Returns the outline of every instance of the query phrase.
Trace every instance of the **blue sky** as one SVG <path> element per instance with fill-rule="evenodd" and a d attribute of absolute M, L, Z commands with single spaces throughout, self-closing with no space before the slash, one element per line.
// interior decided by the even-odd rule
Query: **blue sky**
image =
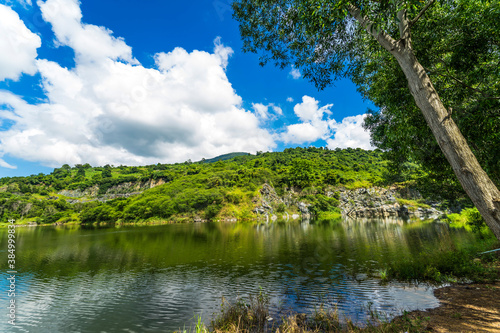
<path fill-rule="evenodd" d="M 343 80 L 321 92 L 301 77 L 300 71 L 291 67 L 282 71 L 271 64 L 261 68 L 256 55 L 242 53 L 237 21 L 232 19 L 228 0 L 172 1 L 158 0 L 138 1 L 84 0 L 0 1 L 0 164 L 0 177 L 46 173 L 63 164 L 89 163 L 93 165 L 138 165 L 182 162 L 190 159 L 194 161 L 236 151 L 277 151 L 296 146 L 358 147 L 370 149 L 369 135 L 361 127 L 363 115 L 371 104 L 362 100 L 351 81 Z"/>

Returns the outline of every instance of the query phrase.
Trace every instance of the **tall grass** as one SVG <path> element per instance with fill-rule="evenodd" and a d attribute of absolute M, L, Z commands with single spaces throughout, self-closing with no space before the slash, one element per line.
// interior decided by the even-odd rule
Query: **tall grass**
<path fill-rule="evenodd" d="M 199 316 L 195 328 L 189 331 L 183 330 L 178 333 L 255 333 L 259 332 L 292 333 L 311 333 L 330 332 L 334 333 L 357 332 L 388 333 L 405 332 L 418 333 L 427 331 L 426 319 L 410 317 L 406 312 L 394 321 L 389 323 L 380 319 L 379 315 L 372 310 L 371 314 L 372 318 L 363 326 L 357 326 L 347 319 L 342 322 L 336 309 L 330 309 L 320 306 L 310 315 L 302 314 L 292 314 L 275 321 L 269 320 L 269 299 L 261 290 L 257 296 L 250 296 L 246 302 L 241 299 L 232 304 L 223 299 L 220 313 L 212 322 L 210 329 L 204 325 Z"/>
<path fill-rule="evenodd" d="M 251 295 L 246 302 L 242 299 L 237 300 L 235 303 L 230 303 L 223 299 L 221 306 L 221 313 L 212 321 L 211 326 L 214 332 L 264 332 L 269 330 L 270 321 L 269 314 L 269 297 L 263 293 L 262 288 L 257 296 Z"/>
<path fill-rule="evenodd" d="M 498 279 L 498 272 L 496 268 L 498 264 L 499 260 L 495 253 L 482 255 L 478 254 L 498 246 L 496 239 L 485 239 L 482 243 L 465 245 L 459 248 L 452 244 L 443 244 L 438 251 L 434 250 L 425 250 L 409 258 L 405 258 L 391 263 L 386 267 L 384 276 L 386 280 L 394 279 L 406 281 L 424 281 L 440 283 L 445 282 L 456 282 L 462 280 L 467 280 L 477 282 L 490 282 Z"/>
<path fill-rule="evenodd" d="M 195 328 L 191 328 L 188 330 L 184 329 L 177 331 L 173 332 L 176 333 L 208 333 L 210 332 L 208 328 L 206 327 L 201 318 L 201 316 L 196 315 L 194 318 L 196 319 L 196 323 L 194 327 Z"/>

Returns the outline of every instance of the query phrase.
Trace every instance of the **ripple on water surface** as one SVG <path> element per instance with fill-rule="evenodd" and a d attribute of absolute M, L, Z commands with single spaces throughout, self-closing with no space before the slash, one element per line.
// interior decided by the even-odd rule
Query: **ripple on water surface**
<path fill-rule="evenodd" d="M 258 293 L 260 287 L 271 297 L 273 318 L 282 310 L 310 313 L 322 303 L 327 307 L 337 307 L 342 314 L 357 322 L 365 322 L 370 310 L 376 310 L 389 318 L 406 310 L 434 307 L 438 305 L 430 287 L 395 283 L 381 284 L 379 280 L 372 277 L 384 264 L 421 250 L 418 246 L 432 247 L 437 241 L 428 236 L 434 233 L 442 238 L 445 234 L 463 240 L 464 235 L 441 231 L 444 227 L 431 224 L 410 228 L 404 223 L 385 224 L 336 222 L 328 224 L 273 224 L 256 226 L 237 224 L 169 225 L 165 226 L 96 230 L 58 230 L 55 234 L 52 229 L 20 230 L 23 242 L 18 249 L 20 272 L 18 278 L 18 325 L 15 329 L 0 322 L 0 331 L 25 332 L 166 332 L 189 326 L 195 315 L 201 315 L 206 322 L 218 311 L 223 297 L 230 300 Z M 6 238 L 0 233 L 3 247 Z M 2 302 L 7 300 L 5 295 L 0 295 Z"/>

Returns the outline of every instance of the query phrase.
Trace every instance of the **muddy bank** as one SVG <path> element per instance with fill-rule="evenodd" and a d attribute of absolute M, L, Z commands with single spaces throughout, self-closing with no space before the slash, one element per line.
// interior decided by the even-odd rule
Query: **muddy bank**
<path fill-rule="evenodd" d="M 413 311 L 407 315 L 411 318 L 423 317 L 422 326 L 423 332 L 451 332 L 455 333 L 466 332 L 500 332 L 500 282 L 499 281 L 489 284 L 478 284 L 456 285 L 441 288 L 434 291 L 435 296 L 440 300 L 441 305 L 437 308 L 424 311 Z M 404 320 L 404 317 L 399 317 L 394 320 L 397 321 Z"/>

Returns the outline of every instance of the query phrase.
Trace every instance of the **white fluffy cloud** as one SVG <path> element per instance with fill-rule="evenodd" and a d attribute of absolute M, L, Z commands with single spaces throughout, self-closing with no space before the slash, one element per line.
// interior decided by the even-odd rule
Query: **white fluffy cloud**
<path fill-rule="evenodd" d="M 286 132 L 281 135 L 281 140 L 287 143 L 294 143 L 298 144 L 306 142 L 312 142 L 321 139 L 327 139 L 330 135 L 330 124 L 335 120 L 325 119 L 325 115 L 330 115 L 331 113 L 330 109 L 334 104 L 329 104 L 319 108 L 319 102 L 312 97 L 307 96 L 303 96 L 302 103 L 296 104 L 294 108 L 294 112 L 298 116 L 302 123 L 287 126 Z"/>
<path fill-rule="evenodd" d="M 313 142 L 321 139 L 326 141 L 329 149 L 342 148 L 354 148 L 373 149 L 370 143 L 370 135 L 362 126 L 365 115 L 359 115 L 344 118 L 340 123 L 329 117 L 332 115 L 331 108 L 334 104 L 330 104 L 320 107 L 317 100 L 308 96 L 303 96 L 301 103 L 295 105 L 294 111 L 301 123 L 289 125 L 286 129 L 286 132 L 282 133 L 280 139 L 286 143 L 291 143 L 300 144 Z"/>
<path fill-rule="evenodd" d="M 190 159 L 194 160 L 234 151 L 252 151 L 272 149 L 275 145 L 273 138 L 268 131 L 259 127 L 259 118 L 253 113 L 242 108 L 242 100 L 235 92 L 227 78 L 225 71 L 232 50 L 216 39 L 213 53 L 198 51 L 188 52 L 179 47 L 170 52 L 155 54 L 156 68 L 145 68 L 132 56 L 132 50 L 123 39 L 113 37 L 110 30 L 81 22 L 82 15 L 77 0 L 49 0 L 38 2 L 44 19 L 52 25 L 58 44 L 71 47 L 75 52 L 75 67 L 71 69 L 64 68 L 57 63 L 42 59 L 36 61 L 36 67 L 42 78 L 42 85 L 47 99 L 39 104 L 30 104 L 9 92 L 0 91 L 0 117 L 11 120 L 15 124 L 8 130 L 0 133 L 0 156 L 7 154 L 30 161 L 38 161 L 50 166 L 58 166 L 62 164 L 90 163 L 94 165 L 115 164 L 133 165 L 162 162 L 176 162 Z"/>
<path fill-rule="evenodd" d="M 287 133 L 283 134 L 282 138 L 285 143 L 294 143 L 299 144 L 307 142 L 313 142 L 324 137 L 328 130 L 327 126 L 316 127 L 310 123 L 300 123 L 287 126 Z"/>
<path fill-rule="evenodd" d="M 7 6 L 0 4 L 0 81 L 8 79 L 18 80 L 22 73 L 33 74 L 36 72 L 35 60 L 37 56 L 37 50 L 41 45 L 41 41 L 40 37 L 29 30 L 16 12 Z"/>
<path fill-rule="evenodd" d="M 332 128 L 335 132 L 334 138 L 328 139 L 327 144 L 329 149 L 342 148 L 361 148 L 367 150 L 371 150 L 375 148 L 370 143 L 370 133 L 362 127 L 363 122 L 366 115 L 358 115 L 344 118 L 341 123 L 336 123 L 332 125 Z"/>
<path fill-rule="evenodd" d="M 82 15 L 79 1 L 75 0 L 48 0 L 37 2 L 42 12 L 43 19 L 51 24 L 58 43 L 71 47 L 75 52 L 78 63 L 101 61 L 108 59 L 116 60 L 119 59 L 132 63 L 138 63 L 132 56 L 132 49 L 120 38 L 116 38 L 112 36 L 112 31 L 104 27 L 81 23 Z"/>
<path fill-rule="evenodd" d="M 318 124 L 324 120 L 322 120 L 325 114 L 327 115 L 331 115 L 330 109 L 334 104 L 329 104 L 319 108 L 319 102 L 312 97 L 307 96 L 303 96 L 302 103 L 297 104 L 294 108 L 295 114 L 304 122 L 309 122 Z"/>
<path fill-rule="evenodd" d="M 301 76 L 301 74 L 299 70 L 293 66 L 292 65 L 291 71 L 289 73 L 292 77 L 292 78 L 296 80 L 300 78 Z"/>

